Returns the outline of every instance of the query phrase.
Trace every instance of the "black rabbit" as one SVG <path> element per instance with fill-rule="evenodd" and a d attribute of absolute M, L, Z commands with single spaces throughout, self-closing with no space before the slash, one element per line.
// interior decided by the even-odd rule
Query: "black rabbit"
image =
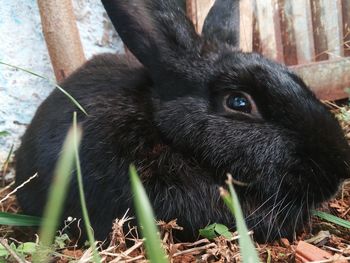
<path fill-rule="evenodd" d="M 41 215 L 52 178 L 52 174 L 74 111 L 78 111 L 78 120 L 84 130 L 80 152 L 83 177 L 89 213 L 97 240 L 108 238 L 113 219 L 124 215 L 128 208 L 133 216 L 133 207 L 128 176 L 129 164 L 135 164 L 154 208 L 157 219 L 170 220 L 177 218 L 184 230 L 175 234 L 179 240 L 191 240 L 197 237 L 198 229 L 215 222 L 234 228 L 234 219 L 220 198 L 218 188 L 225 185 L 226 173 L 231 173 L 235 179 L 244 183 L 236 186 L 248 226 L 253 229 L 258 240 L 269 240 L 280 237 L 290 237 L 308 218 L 310 209 L 333 196 L 342 181 L 349 176 L 349 147 L 335 118 L 307 87 L 301 79 L 285 67 L 254 53 L 244 53 L 238 50 L 238 13 L 239 0 L 217 0 L 206 20 L 201 37 L 196 33 L 193 26 L 175 0 L 102 0 L 103 4 L 120 36 L 135 57 L 109 54 L 95 56 L 61 84 L 88 112 L 88 116 L 83 115 L 63 94 L 56 90 L 43 102 L 26 132 L 17 154 L 16 186 L 38 171 L 38 177 L 17 192 L 17 198 L 25 214 Z M 76 179 L 73 175 L 64 210 L 64 217 L 71 216 L 81 218 L 81 212 Z"/>

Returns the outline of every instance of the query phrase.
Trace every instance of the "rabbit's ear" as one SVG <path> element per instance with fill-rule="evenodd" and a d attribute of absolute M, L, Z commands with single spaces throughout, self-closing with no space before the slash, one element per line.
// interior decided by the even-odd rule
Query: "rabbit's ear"
<path fill-rule="evenodd" d="M 213 6 L 210 10 L 205 20 L 202 33 L 203 38 L 207 40 L 221 43 L 225 43 L 237 47 L 239 46 L 239 35 L 240 21 L 239 0 L 216 0 Z"/>
<path fill-rule="evenodd" d="M 101 0 L 113 24 L 124 43 L 140 62 L 152 72 L 164 72 L 164 69 L 170 69 L 174 63 L 174 59 L 180 57 L 182 52 L 194 51 L 197 47 L 199 50 L 199 37 L 196 33 L 193 26 L 175 0 Z"/>

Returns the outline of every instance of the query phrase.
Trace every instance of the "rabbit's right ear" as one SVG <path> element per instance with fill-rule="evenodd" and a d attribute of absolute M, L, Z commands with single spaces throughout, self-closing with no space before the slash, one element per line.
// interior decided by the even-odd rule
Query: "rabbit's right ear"
<path fill-rule="evenodd" d="M 212 42 L 224 43 L 235 47 L 239 47 L 240 21 L 239 0 L 216 0 L 213 6 L 210 10 L 205 20 L 203 27 L 202 34 L 203 38 Z"/>
<path fill-rule="evenodd" d="M 159 75 L 159 73 L 163 73 L 167 69 L 173 70 L 173 67 L 178 64 L 173 62 L 185 52 L 199 52 L 199 36 L 197 35 L 193 26 L 175 0 L 101 0 L 113 24 L 124 43 L 128 48 L 143 65 L 149 69 L 151 74 Z"/>

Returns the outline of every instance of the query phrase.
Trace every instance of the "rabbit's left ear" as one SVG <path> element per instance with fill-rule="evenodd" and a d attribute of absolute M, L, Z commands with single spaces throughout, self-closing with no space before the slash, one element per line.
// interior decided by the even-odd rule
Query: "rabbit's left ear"
<path fill-rule="evenodd" d="M 213 6 L 210 10 L 205 20 L 202 33 L 203 38 L 209 41 L 228 44 L 237 47 L 239 46 L 240 22 L 239 0 L 216 0 Z"/>
<path fill-rule="evenodd" d="M 193 26 L 179 6 L 176 1 L 172 0 L 101 0 L 113 24 L 124 43 L 140 62 L 151 71 L 160 72 L 165 68 L 171 68 L 174 64 L 171 58 L 177 58 L 182 54 L 195 51 L 199 52 L 198 49 L 199 37 L 196 33 Z"/>
<path fill-rule="evenodd" d="M 201 44 L 200 46 L 201 41 L 193 26 L 175 0 L 101 0 L 113 24 L 124 43 L 137 59 L 148 69 L 153 81 L 156 83 L 155 88 L 162 99 L 171 99 L 182 94 L 186 94 L 190 91 L 183 85 L 178 84 L 180 76 L 191 73 L 188 65 L 189 61 L 188 57 L 199 57 Z M 177 83 L 176 85 L 170 86 L 172 83 Z"/>

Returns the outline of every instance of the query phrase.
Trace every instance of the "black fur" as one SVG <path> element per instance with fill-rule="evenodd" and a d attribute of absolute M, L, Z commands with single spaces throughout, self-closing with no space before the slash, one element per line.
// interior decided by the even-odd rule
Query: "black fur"
<path fill-rule="evenodd" d="M 135 163 L 158 219 L 169 220 L 176 218 L 185 230 L 176 234 L 179 239 L 190 240 L 197 236 L 198 229 L 215 222 L 234 227 L 234 220 L 219 196 L 218 187 L 225 185 L 226 173 L 230 172 L 237 181 L 245 182 L 248 186 L 236 186 L 248 225 L 260 240 L 270 240 L 281 236 L 290 237 L 307 219 L 309 210 L 332 196 L 343 179 L 349 177 L 349 148 L 338 122 L 297 76 L 284 67 L 253 53 L 243 53 L 237 50 L 237 42 L 219 41 L 219 36 L 201 38 L 197 35 L 181 9 L 171 0 L 104 0 L 105 7 L 124 42 L 139 60 L 121 55 L 100 55 L 89 61 L 61 84 L 90 114 L 85 116 L 57 89 L 43 102 L 23 137 L 22 144 L 17 153 L 17 165 L 16 186 L 38 171 L 39 177 L 17 192 L 18 201 L 26 214 L 41 215 L 52 178 L 52 174 L 74 111 L 78 111 L 78 119 L 83 128 L 83 138 L 80 150 L 81 162 L 86 197 L 90 216 L 97 240 L 105 239 L 110 231 L 113 219 L 122 216 L 129 207 L 133 216 L 133 208 L 128 176 L 128 164 Z M 249 94 L 258 109 L 256 115 L 226 110 L 224 104 L 226 95 L 238 91 Z M 81 218 L 80 205 L 76 180 L 73 176 L 63 215 Z"/>
<path fill-rule="evenodd" d="M 240 21 L 240 16 L 239 1 L 225 0 L 217 1 L 214 4 L 205 20 L 203 27 L 202 36 L 207 40 L 211 42 L 226 43 L 233 46 L 238 46 L 239 44 L 240 29 L 239 25 Z"/>

